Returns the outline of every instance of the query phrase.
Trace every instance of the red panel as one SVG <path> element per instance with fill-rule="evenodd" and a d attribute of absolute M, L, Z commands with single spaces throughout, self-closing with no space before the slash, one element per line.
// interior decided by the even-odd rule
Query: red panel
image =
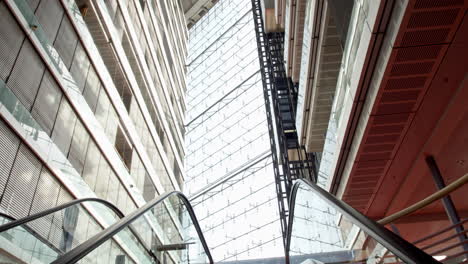
<path fill-rule="evenodd" d="M 371 216 L 382 216 L 386 214 L 390 204 L 405 204 L 414 197 L 421 197 L 434 191 L 433 183 L 420 185 L 421 180 L 428 171 L 421 173 L 416 177 L 409 177 L 411 169 L 427 165 L 414 163 L 422 148 L 429 138 L 455 90 L 457 85 L 442 89 L 436 83 L 437 78 L 451 78 L 459 80 L 464 63 L 457 70 L 441 72 L 439 68 L 442 62 L 447 67 L 453 67 L 453 61 L 445 57 L 467 7 L 467 1 L 442 1 L 445 3 L 423 0 L 412 0 L 409 4 L 404 17 L 379 90 L 352 169 L 350 177 L 343 196 L 344 200 Z M 450 53 L 462 53 L 466 56 L 466 51 L 452 46 Z M 458 34 L 457 41 L 461 41 Z M 399 198 L 393 202 L 394 197 Z M 405 187 L 401 188 L 404 181 Z"/>
<path fill-rule="evenodd" d="M 457 160 L 467 159 L 468 151 L 467 137 L 468 133 L 468 120 L 462 118 L 467 118 L 468 106 L 466 98 L 468 98 L 468 88 L 465 80 L 466 72 L 466 66 L 460 68 L 460 64 L 468 60 L 468 56 L 466 47 L 468 34 L 468 22 L 464 21 L 463 25 L 460 29 L 454 44 L 450 47 L 428 92 L 395 158 L 382 186 L 388 191 L 383 195 L 377 195 L 368 213 L 375 216 L 380 216 L 397 211 L 425 197 L 435 191 L 435 187 L 424 160 L 426 154 L 434 155 L 445 175 L 449 175 L 445 181 L 449 182 L 451 177 L 458 177 L 467 172 L 467 165 L 457 166 Z M 461 198 L 463 191 L 456 191 L 457 201 L 468 199 Z M 463 187 L 466 198 L 467 187 Z M 386 211 L 386 206 L 392 204 Z"/>

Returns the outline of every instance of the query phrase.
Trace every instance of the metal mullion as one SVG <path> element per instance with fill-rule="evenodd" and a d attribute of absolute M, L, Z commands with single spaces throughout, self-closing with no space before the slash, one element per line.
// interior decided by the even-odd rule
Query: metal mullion
<path fill-rule="evenodd" d="M 155 44 L 151 38 L 151 34 L 147 35 L 147 30 L 149 34 L 149 29 L 145 30 L 144 31 L 146 23 L 141 23 L 141 21 L 145 21 L 143 15 L 140 15 L 140 11 L 141 7 L 136 4 L 137 15 L 140 19 L 140 23 L 142 24 L 142 29 L 146 37 L 146 39 L 149 45 L 151 56 L 154 62 L 156 62 L 155 57 L 154 59 L 154 54 L 151 43 Z M 159 28 L 155 26 L 154 21 L 155 21 L 154 10 L 148 6 L 147 6 L 151 21 L 151 24 L 156 35 L 162 36 L 162 33 L 159 32 Z M 164 96 L 170 112 L 171 116 L 175 117 L 173 106 L 168 97 L 169 93 L 165 85 L 162 86 L 163 90 Z M 175 83 L 173 79 L 172 71 L 169 71 L 168 64 L 166 56 L 163 56 L 164 64 L 165 68 L 168 73 L 167 75 L 169 79 L 169 83 L 174 87 L 181 87 L 178 85 L 174 85 Z M 176 127 L 177 135 L 180 141 L 183 141 L 181 134 L 178 127 Z M 164 70 L 161 65 L 155 63 L 156 69 L 160 68 L 160 72 Z M 161 42 L 160 37 L 158 40 L 154 40 L 159 44 L 159 47 L 164 47 Z M 165 49 L 163 48 L 160 50 L 165 53 Z M 141 14 L 144 12 L 141 10 Z M 178 84 L 182 85 L 181 83 Z M 182 167 L 184 166 L 179 166 Z"/>

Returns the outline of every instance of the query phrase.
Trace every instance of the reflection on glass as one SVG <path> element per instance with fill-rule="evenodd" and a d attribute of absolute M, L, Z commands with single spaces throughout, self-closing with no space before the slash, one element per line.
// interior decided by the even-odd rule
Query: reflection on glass
<path fill-rule="evenodd" d="M 182 228 L 176 228 L 176 224 L 166 208 L 166 204 L 162 201 L 158 203 L 119 232 L 110 239 L 100 245 L 84 258 L 80 263 L 89 263 L 98 259 L 100 264 L 104 260 L 105 263 L 118 263 L 107 260 L 108 255 L 103 258 L 104 253 L 108 251 L 114 241 L 125 241 L 126 251 L 130 253 L 130 258 L 138 263 L 209 263 L 207 256 L 188 210 L 182 200 L 173 194 L 172 196 L 173 204 L 177 202 L 177 208 L 173 209 L 178 213 L 182 223 Z M 164 237 L 162 237 L 151 227 L 156 224 L 163 228 Z M 135 243 L 129 243 L 130 240 Z M 150 249 L 149 253 L 146 249 Z"/>
<path fill-rule="evenodd" d="M 70 206 L 58 211 L 21 225 L 12 228 L 0 233 L 0 261 L 7 261 L 4 263 L 49 263 L 57 258 L 64 253 L 69 251 L 96 234 L 102 230 L 102 227 L 98 225 L 85 208 L 93 207 L 98 210 L 116 219 L 118 218 L 113 211 L 99 203 L 90 201 Z M 11 221 L 5 218 L 0 218 L 0 226 Z"/>
<path fill-rule="evenodd" d="M 28 261 L 37 260 L 44 263 L 47 263 L 57 258 L 59 253 L 42 241 L 39 240 L 34 237 L 32 229 L 28 227 L 20 227 L 8 232 L 0 233 L 0 263 L 20 263 L 23 261 Z M 0 225 L 10 222 L 10 219 L 0 216 Z M 15 246 L 17 245 L 21 245 L 21 247 Z"/>
<path fill-rule="evenodd" d="M 385 248 L 357 226 L 352 223 L 346 216 L 340 213 L 310 187 L 306 183 L 301 183 L 296 195 L 293 215 L 290 245 L 290 260 L 292 264 L 299 263 L 404 263 L 397 259 Z"/>

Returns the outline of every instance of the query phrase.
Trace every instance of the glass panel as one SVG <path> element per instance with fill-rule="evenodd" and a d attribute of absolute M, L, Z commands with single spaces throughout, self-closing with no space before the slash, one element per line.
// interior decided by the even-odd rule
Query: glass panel
<path fill-rule="evenodd" d="M 58 254 L 50 245 L 42 240 L 37 239 L 33 230 L 25 226 L 26 227 L 18 227 L 7 232 L 0 233 L 0 260 L 3 263 L 22 263 L 22 261 L 27 261 L 30 263 L 33 261 L 48 263 L 57 258 Z M 2 216 L 0 218 L 0 225 L 10 222 L 10 220 Z M 4 251 L 8 252 L 10 254 L 6 254 Z M 15 245 L 20 244 L 21 246 Z"/>
<path fill-rule="evenodd" d="M 338 211 L 307 184 L 301 183 L 297 192 L 295 200 L 290 245 L 290 260 L 292 264 L 297 263 L 404 263 L 386 248 L 352 222 L 353 221 Z"/>
<path fill-rule="evenodd" d="M 125 241 L 125 251 L 130 252 L 130 257 L 138 263 L 209 263 L 208 259 L 187 208 L 178 196 L 173 195 L 158 203 L 115 235 L 95 249 L 82 260 L 81 263 L 89 263 L 90 260 L 95 260 L 99 259 L 99 262 L 110 263 L 117 263 L 116 255 L 109 256 L 103 252 L 108 252 L 113 241 Z M 181 221 L 176 223 L 172 215 L 175 211 Z M 172 203 L 177 207 L 167 210 Z M 171 204 L 165 202 L 170 199 L 173 200 Z M 150 254 L 145 248 L 152 249 Z"/>
<path fill-rule="evenodd" d="M 252 2 L 243 0 L 217 1 L 217 3 L 190 30 L 187 64 L 186 127 L 185 191 L 191 195 L 193 205 L 214 259 L 218 262 L 245 262 L 249 261 L 263 263 L 270 259 L 274 259 L 284 264 L 284 252 L 272 161 L 267 119 L 256 37 L 252 13 Z M 160 1 L 153 1 L 163 11 Z"/>
<path fill-rule="evenodd" d="M 70 206 L 58 211 L 0 233 L 0 260 L 8 259 L 8 263 L 49 263 L 57 258 L 64 253 L 74 248 L 86 240 L 88 235 L 94 235 L 103 230 L 99 225 L 95 230 L 87 227 L 92 224 L 97 226 L 95 221 L 89 214 L 87 209 L 91 207 L 95 210 L 107 215 L 109 218 L 118 219 L 118 216 L 111 210 L 102 204 L 91 201 Z M 9 220 L 5 218 L 0 218 L 0 226 L 9 222 Z"/>

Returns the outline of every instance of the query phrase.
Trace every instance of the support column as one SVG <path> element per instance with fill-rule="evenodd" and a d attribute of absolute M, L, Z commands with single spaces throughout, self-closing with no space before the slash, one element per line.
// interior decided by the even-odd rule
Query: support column
<path fill-rule="evenodd" d="M 446 186 L 436 162 L 433 156 L 426 157 L 426 163 L 427 163 L 434 181 L 438 190 L 442 189 Z M 442 202 L 448 217 L 452 224 L 456 224 L 460 222 L 460 218 L 453 202 L 449 194 L 442 198 Z M 460 235 L 458 235 L 460 242 L 463 242 L 467 240 L 467 236 L 463 233 L 464 229 L 463 225 L 458 225 L 460 226 L 455 227 L 456 232 Z M 462 248 L 466 251 L 468 251 L 468 244 L 464 243 Z"/>

